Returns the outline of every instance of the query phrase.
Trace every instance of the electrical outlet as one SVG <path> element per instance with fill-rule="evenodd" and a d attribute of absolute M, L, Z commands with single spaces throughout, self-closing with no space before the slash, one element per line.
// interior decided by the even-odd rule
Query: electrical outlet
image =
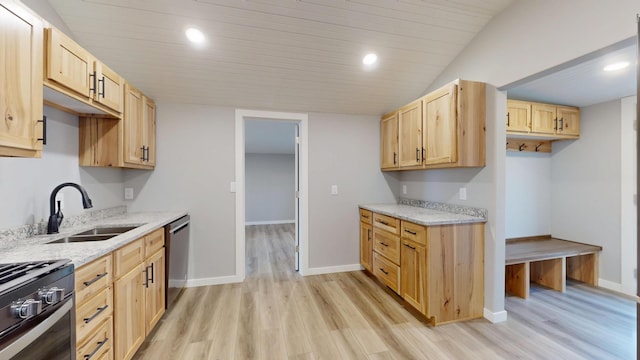
<path fill-rule="evenodd" d="M 634 268 L 634 279 L 637 279 L 637 268 Z"/>
<path fill-rule="evenodd" d="M 463 187 L 459 189 L 459 199 L 462 200 L 467 200 L 467 191 L 466 187 Z"/>
<path fill-rule="evenodd" d="M 134 189 L 132 188 L 124 188 L 124 199 L 127 200 L 133 200 L 134 198 Z"/>
<path fill-rule="evenodd" d="M 237 189 L 237 185 L 236 182 L 230 182 L 230 192 L 232 193 L 236 193 Z"/>
<path fill-rule="evenodd" d="M 406 185 L 402 185 L 402 192 L 403 194 L 407 194 L 407 187 Z"/>
<path fill-rule="evenodd" d="M 331 188 L 331 195 L 338 195 L 338 186 L 336 185 L 332 185 Z"/>

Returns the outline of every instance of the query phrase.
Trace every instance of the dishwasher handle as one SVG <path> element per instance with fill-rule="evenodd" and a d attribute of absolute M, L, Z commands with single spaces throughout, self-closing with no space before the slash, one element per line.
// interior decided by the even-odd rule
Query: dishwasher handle
<path fill-rule="evenodd" d="M 174 222 L 169 224 L 169 230 L 168 232 L 173 235 L 174 234 L 188 227 L 190 223 L 190 217 L 191 216 L 187 215 L 179 219 Z"/>
<path fill-rule="evenodd" d="M 171 235 L 172 234 L 175 234 L 185 229 L 189 226 L 189 222 L 185 222 L 187 223 L 182 224 L 179 226 L 175 228 L 173 228 L 169 231 Z"/>

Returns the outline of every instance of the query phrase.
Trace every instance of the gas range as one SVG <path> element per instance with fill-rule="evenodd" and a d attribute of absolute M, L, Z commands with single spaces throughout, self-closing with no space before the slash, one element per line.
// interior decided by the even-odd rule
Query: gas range
<path fill-rule="evenodd" d="M 5 264 L 0 264 L 0 359 L 75 359 L 74 306 L 74 267 L 69 259 L 62 260 L 41 261 Z"/>

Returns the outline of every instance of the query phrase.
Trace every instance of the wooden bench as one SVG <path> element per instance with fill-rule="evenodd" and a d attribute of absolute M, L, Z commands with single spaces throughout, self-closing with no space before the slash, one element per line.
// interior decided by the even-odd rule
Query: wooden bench
<path fill-rule="evenodd" d="M 529 295 L 530 281 L 562 292 L 566 291 L 566 278 L 574 279 L 597 287 L 598 275 L 598 255 L 602 247 L 554 238 L 550 236 L 538 236 L 506 239 L 505 274 L 505 292 L 527 299 Z"/>

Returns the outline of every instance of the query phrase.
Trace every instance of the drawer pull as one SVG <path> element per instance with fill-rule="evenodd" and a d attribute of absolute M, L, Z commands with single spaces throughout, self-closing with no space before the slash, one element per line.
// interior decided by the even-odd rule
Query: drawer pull
<path fill-rule="evenodd" d="M 381 220 L 377 220 L 378 223 L 379 221 L 379 223 L 384 225 L 389 226 L 389 223 L 385 221 Z"/>
<path fill-rule="evenodd" d="M 102 307 L 97 308 L 97 311 L 91 316 L 87 318 L 84 318 L 83 321 L 87 324 L 90 322 L 108 308 L 108 305 L 105 305 Z"/>
<path fill-rule="evenodd" d="M 389 245 L 383 242 L 379 242 L 380 244 L 386 247 L 390 246 Z"/>
<path fill-rule="evenodd" d="M 105 339 L 97 343 L 97 347 L 89 354 L 88 355 L 84 355 L 83 357 L 85 360 L 89 360 L 92 357 L 107 343 L 109 339 L 107 338 L 105 338 Z"/>
<path fill-rule="evenodd" d="M 367 215 L 361 215 L 362 219 L 363 218 L 369 219 L 369 216 Z"/>
<path fill-rule="evenodd" d="M 390 274 L 382 268 L 380 268 L 378 269 L 386 275 Z"/>
<path fill-rule="evenodd" d="M 410 234 L 415 236 L 416 234 L 417 236 L 417 233 L 407 229 L 405 229 L 405 233 L 406 232 Z"/>
<path fill-rule="evenodd" d="M 416 250 L 416 247 L 411 246 L 407 244 L 405 244 L 403 245 L 413 250 Z"/>
<path fill-rule="evenodd" d="M 99 274 L 96 277 L 89 281 L 84 282 L 83 284 L 88 287 L 89 286 L 102 278 L 108 274 L 108 272 L 103 272 L 105 273 Z"/>

